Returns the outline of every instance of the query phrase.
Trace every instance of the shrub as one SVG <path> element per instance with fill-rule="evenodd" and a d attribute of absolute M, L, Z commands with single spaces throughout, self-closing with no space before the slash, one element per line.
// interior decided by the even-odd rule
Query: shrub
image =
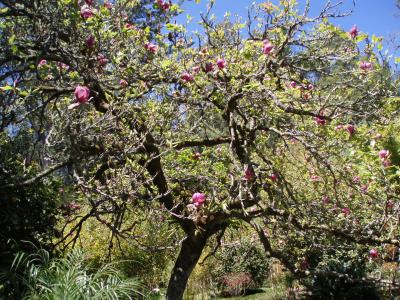
<path fill-rule="evenodd" d="M 135 296 L 142 295 L 140 291 L 141 287 L 137 279 L 124 279 L 114 265 L 110 264 L 105 265 L 100 269 L 94 272 L 87 267 L 85 263 L 85 258 L 82 252 L 75 251 L 71 252 L 64 258 L 56 258 L 50 259 L 49 252 L 43 249 L 39 249 L 35 254 L 28 254 L 21 252 L 16 255 L 11 270 L 6 273 L 2 273 L 0 277 L 0 282 L 5 285 L 10 284 L 10 277 L 15 281 L 19 281 L 24 288 L 19 295 L 20 299 L 39 299 L 43 300 L 48 299 L 77 299 L 81 300 L 90 299 L 131 299 Z"/>
<path fill-rule="evenodd" d="M 220 291 L 225 295 L 237 295 L 251 288 L 258 288 L 262 286 L 269 271 L 269 262 L 262 250 L 257 244 L 249 240 L 245 240 L 223 245 L 218 253 L 217 253 L 215 262 L 213 264 L 211 272 L 214 279 L 218 284 Z"/>
<path fill-rule="evenodd" d="M 245 292 L 247 290 L 254 287 L 255 285 L 254 280 L 253 282 L 251 274 L 244 272 L 240 272 L 236 273 L 229 273 L 225 275 L 220 278 L 220 282 L 223 287 L 222 295 L 225 296 L 238 296 Z"/>
<path fill-rule="evenodd" d="M 312 293 L 311 299 L 381 299 L 378 291 L 375 285 L 365 279 L 369 270 L 365 256 L 362 252 L 356 250 L 348 251 L 338 251 L 324 255 L 323 255 L 317 267 L 321 271 L 319 275 L 315 276 L 310 280 L 304 281 L 303 283 L 308 286 Z"/>

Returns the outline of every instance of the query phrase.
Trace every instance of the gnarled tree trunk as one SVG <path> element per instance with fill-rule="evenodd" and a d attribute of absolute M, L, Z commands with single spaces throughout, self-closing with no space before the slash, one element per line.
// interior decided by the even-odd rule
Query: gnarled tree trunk
<path fill-rule="evenodd" d="M 184 292 L 190 275 L 197 263 L 206 244 L 209 235 L 205 233 L 198 233 L 198 232 L 189 235 L 184 239 L 182 243 L 180 252 L 174 266 L 169 282 L 167 292 L 167 300 L 182 300 Z"/>

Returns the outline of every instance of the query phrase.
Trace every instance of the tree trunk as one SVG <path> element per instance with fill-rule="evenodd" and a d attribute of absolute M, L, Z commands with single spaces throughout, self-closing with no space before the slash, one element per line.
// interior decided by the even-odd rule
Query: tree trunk
<path fill-rule="evenodd" d="M 182 300 L 184 292 L 190 275 L 197 263 L 207 242 L 207 235 L 205 234 L 203 235 L 199 233 L 193 233 L 184 239 L 182 243 L 180 252 L 174 266 L 169 282 L 167 292 L 166 300 Z"/>

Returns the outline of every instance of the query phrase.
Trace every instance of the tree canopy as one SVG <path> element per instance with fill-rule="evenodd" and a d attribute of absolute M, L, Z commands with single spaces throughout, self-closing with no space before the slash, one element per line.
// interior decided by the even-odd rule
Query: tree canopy
<path fill-rule="evenodd" d="M 166 1 L 147 1 L 0 0 L 1 35 L 0 72 L 1 92 L 0 115 L 1 140 L 6 144 L 13 143 L 23 134 L 27 136 L 24 147 L 0 150 L 15 154 L 13 160 L 25 168 L 22 176 L 9 176 L 2 181 L 2 189 L 35 188 L 56 178 L 63 183 L 62 195 L 71 209 L 80 205 L 87 207 L 69 221 L 74 225 L 65 227 L 57 245 L 63 248 L 75 244 L 83 223 L 93 217 L 112 233 L 114 238 L 134 239 L 136 222 L 131 216 L 147 210 L 168 218 L 175 227 L 181 229 L 182 243 L 168 286 L 167 299 L 181 299 L 189 276 L 212 236 L 222 237 L 227 228 L 247 223 L 257 233 L 268 257 L 278 258 L 295 276 L 303 277 L 322 272 L 310 259 L 337 248 L 365 246 L 364 253 L 386 244 L 398 245 L 399 172 L 397 80 L 381 51 L 380 38 L 371 38 L 355 28 L 344 31 L 331 23 L 331 19 L 344 16 L 336 12 L 337 4 L 327 3 L 319 15 L 311 16 L 309 3 L 300 11 L 295 0 L 286 0 L 277 5 L 267 2 L 251 6 L 246 20 L 227 17 L 220 22 L 212 15 L 212 1 L 202 19 L 200 32 L 188 32 L 172 18 L 181 12 L 179 4 Z"/>

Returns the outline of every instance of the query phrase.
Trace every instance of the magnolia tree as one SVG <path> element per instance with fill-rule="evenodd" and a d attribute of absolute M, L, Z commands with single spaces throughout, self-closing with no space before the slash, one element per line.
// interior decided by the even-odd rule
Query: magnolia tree
<path fill-rule="evenodd" d="M 309 15 L 309 2 L 301 11 L 294 0 L 281 1 L 278 6 L 268 2 L 250 7 L 247 20 L 225 20 L 218 22 L 212 14 L 212 1 L 206 14 L 202 15 L 202 33 L 189 33 L 172 18 L 181 11 L 178 4 L 166 1 L 98 1 L 94 0 L 14 1 L 1 0 L 1 78 L 2 82 L 1 119 L 2 128 L 27 128 L 39 142 L 31 149 L 43 169 L 37 176 L 19 182 L 9 178 L 7 188 L 16 188 L 55 176 L 65 177 L 65 190 L 84 200 L 89 210 L 77 214 L 61 242 L 67 246 L 75 243 L 84 222 L 93 217 L 110 230 L 115 237 L 132 239 L 135 235 L 135 223 L 125 218 L 136 210 L 151 210 L 168 216 L 184 235 L 168 285 L 167 299 L 182 299 L 188 278 L 212 236 L 222 237 L 226 229 L 237 220 L 250 225 L 259 236 L 268 257 L 278 258 L 293 274 L 300 277 L 319 273 L 319 269 L 308 261 L 309 253 L 316 250 L 323 252 L 341 245 L 366 245 L 365 256 L 379 257 L 381 246 L 387 244 L 398 245 L 398 216 L 400 205 L 398 198 L 398 153 L 385 128 L 395 118 L 398 105 L 395 82 L 381 50 L 380 39 L 368 37 L 355 26 L 344 31 L 329 22 L 331 18 L 342 17 L 338 4 L 328 3 L 318 15 Z M 79 204 L 71 201 L 71 209 L 79 209 Z"/>

